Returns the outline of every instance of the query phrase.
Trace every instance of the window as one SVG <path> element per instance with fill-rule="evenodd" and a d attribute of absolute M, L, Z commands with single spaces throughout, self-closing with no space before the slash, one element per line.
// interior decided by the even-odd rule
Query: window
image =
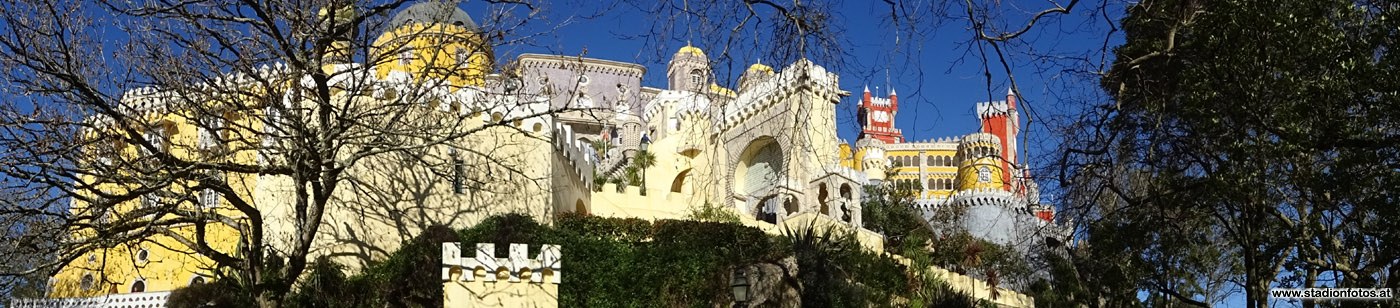
<path fill-rule="evenodd" d="M 207 188 L 202 190 L 199 197 L 200 205 L 203 208 L 215 208 L 219 205 L 220 201 L 220 194 L 213 189 Z"/>
<path fill-rule="evenodd" d="M 137 280 L 132 284 L 131 289 L 131 293 L 136 293 L 145 292 L 146 287 L 144 281 L 145 280 Z"/>
<path fill-rule="evenodd" d="M 691 81 L 692 85 L 698 89 L 702 83 L 704 76 L 703 72 L 699 69 L 693 69 L 690 73 Z"/>
<path fill-rule="evenodd" d="M 461 48 L 457 48 L 455 52 L 456 58 L 458 64 L 464 67 L 468 64 L 471 58 L 472 52 L 468 49 L 463 47 Z"/>
<path fill-rule="evenodd" d="M 206 281 L 205 277 L 201 275 L 196 275 L 191 279 L 190 284 L 191 286 L 204 284 Z"/>
<path fill-rule="evenodd" d="M 137 251 L 137 252 L 135 256 L 136 261 L 139 262 L 145 262 L 149 261 L 149 252 L 146 248 L 142 248 Z"/>
<path fill-rule="evenodd" d="M 85 291 L 94 289 L 96 283 L 94 277 L 91 273 L 87 273 L 82 276 L 80 283 L 80 288 Z"/>
<path fill-rule="evenodd" d="M 449 153 L 452 163 L 452 187 L 453 193 L 458 194 L 464 193 L 465 167 L 464 161 L 460 157 L 456 150 L 452 149 Z"/>
<path fill-rule="evenodd" d="M 978 182 L 991 182 L 991 173 L 989 168 L 985 166 L 978 168 Z"/>
<path fill-rule="evenodd" d="M 411 61 L 414 56 L 411 48 L 403 50 L 399 53 L 398 58 L 400 65 L 410 65 Z"/>
<path fill-rule="evenodd" d="M 223 128 L 223 119 L 215 116 L 216 117 L 206 117 L 204 125 L 207 127 L 202 127 L 199 131 L 199 145 L 201 149 L 210 149 L 221 145 L 221 136 L 219 136 Z"/>

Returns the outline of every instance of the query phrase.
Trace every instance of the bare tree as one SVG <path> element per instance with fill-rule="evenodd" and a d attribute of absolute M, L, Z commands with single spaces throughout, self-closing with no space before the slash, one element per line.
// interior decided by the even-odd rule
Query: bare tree
<path fill-rule="evenodd" d="M 349 1 L 190 2 L 153 0 L 77 2 L 15 1 L 0 6 L 0 65 L 5 66 L 5 104 L 0 106 L 0 174 L 6 190 L 26 193 L 0 203 L 0 221 L 7 221 L 6 246 L 27 248 L 34 257 L 25 268 L 4 267 L 5 277 L 48 274 L 85 255 L 141 242 L 208 260 L 209 268 L 235 273 L 264 306 L 274 306 L 306 269 L 309 256 L 353 250 L 316 251 L 326 243 L 352 244 L 357 237 L 334 223 L 338 214 L 356 215 L 411 233 L 427 225 L 446 222 L 471 208 L 431 209 L 413 197 L 470 189 L 468 204 L 506 199 L 524 186 L 548 186 L 548 179 L 521 167 L 520 150 L 549 144 L 551 127 L 537 119 L 568 109 L 537 103 L 537 93 L 523 93 L 513 75 L 496 75 L 492 47 L 528 43 L 558 25 L 541 20 L 546 6 L 528 1 L 489 1 L 491 9 L 480 26 L 439 10 L 400 21 L 394 13 L 413 4 L 409 0 Z M 418 39 L 457 49 L 423 47 Z M 546 23 L 531 32 L 524 30 L 529 22 Z M 285 259 L 285 266 L 272 265 L 274 259 Z"/>

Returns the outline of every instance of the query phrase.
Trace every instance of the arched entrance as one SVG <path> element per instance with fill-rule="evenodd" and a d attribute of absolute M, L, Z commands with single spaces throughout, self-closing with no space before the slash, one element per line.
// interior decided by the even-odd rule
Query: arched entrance
<path fill-rule="evenodd" d="M 732 178 L 733 194 L 744 197 L 748 205 L 750 213 L 763 221 L 765 212 L 776 213 L 782 200 L 775 198 L 777 194 L 777 185 L 785 175 L 785 168 L 782 149 L 773 137 L 759 137 L 750 142 L 740 154 Z"/>

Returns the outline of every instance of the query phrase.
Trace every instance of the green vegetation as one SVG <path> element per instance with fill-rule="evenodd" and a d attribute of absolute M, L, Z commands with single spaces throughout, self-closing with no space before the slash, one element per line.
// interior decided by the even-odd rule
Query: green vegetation
<path fill-rule="evenodd" d="M 686 218 L 694 220 L 702 221 L 725 222 L 736 223 L 740 221 L 740 217 L 737 213 L 716 205 L 707 202 L 699 206 L 692 206 L 686 216 Z"/>
<path fill-rule="evenodd" d="M 1267 295 L 1270 288 L 1400 288 L 1400 212 L 1395 208 L 1400 181 L 1400 93 L 1400 57 L 1391 52 L 1400 38 L 1400 6 L 1385 1 L 1313 0 L 1256 1 L 1252 0 L 1200 1 L 1164 0 L 1130 6 L 1121 22 L 1125 43 L 1113 49 L 1113 63 L 1100 82 L 1107 99 L 1097 97 L 1065 135 L 1068 146 L 1058 165 L 1068 214 L 1083 222 L 1084 243 L 1070 252 L 1075 266 L 1056 286 L 1094 286 L 1074 301 L 1093 305 L 1210 306 L 1235 296 L 1243 307 L 1265 307 L 1276 303 Z"/>
<path fill-rule="evenodd" d="M 346 275 L 344 267 L 322 258 L 316 262 L 311 271 L 283 301 L 288 307 L 360 307 L 365 306 L 442 307 L 442 289 L 439 267 L 440 243 L 454 241 L 465 243 L 497 243 L 497 255 L 506 255 L 507 243 L 527 243 L 533 258 L 544 243 L 562 245 L 566 272 L 587 274 L 562 275 L 559 298 L 561 307 L 705 307 L 713 303 L 730 301 L 729 276 L 736 267 L 757 264 L 780 264 L 784 258 L 795 257 L 798 266 L 795 277 L 772 277 L 800 293 L 804 306 L 817 307 L 884 306 L 973 306 L 974 301 L 911 272 L 890 258 L 867 252 L 850 235 L 806 229 L 781 236 L 768 235 L 760 230 L 733 223 L 675 220 L 647 221 L 566 214 L 556 218 L 554 227 L 542 225 L 523 215 L 494 216 L 471 228 L 454 232 L 442 227 L 430 228 L 384 261 L 371 265 L 356 275 Z M 253 299 L 239 296 L 242 284 L 233 279 L 221 279 L 214 283 L 182 289 L 171 295 L 170 307 L 247 306 Z"/>

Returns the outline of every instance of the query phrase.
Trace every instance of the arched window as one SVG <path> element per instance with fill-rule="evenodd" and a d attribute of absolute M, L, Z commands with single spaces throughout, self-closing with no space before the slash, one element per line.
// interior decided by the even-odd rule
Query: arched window
<path fill-rule="evenodd" d="M 690 73 L 691 81 L 692 85 L 698 88 L 702 84 L 704 77 L 704 73 L 699 69 L 693 69 Z"/>
<path fill-rule="evenodd" d="M 938 164 L 936 162 L 936 156 L 926 156 L 926 164 L 929 166 L 938 166 Z"/>
<path fill-rule="evenodd" d="M 136 293 L 145 292 L 146 286 L 144 280 L 137 280 L 131 284 L 131 293 Z"/>
<path fill-rule="evenodd" d="M 466 66 L 469 62 L 472 55 L 472 52 L 468 49 L 464 47 L 460 47 L 455 50 L 456 59 L 459 66 Z"/>

